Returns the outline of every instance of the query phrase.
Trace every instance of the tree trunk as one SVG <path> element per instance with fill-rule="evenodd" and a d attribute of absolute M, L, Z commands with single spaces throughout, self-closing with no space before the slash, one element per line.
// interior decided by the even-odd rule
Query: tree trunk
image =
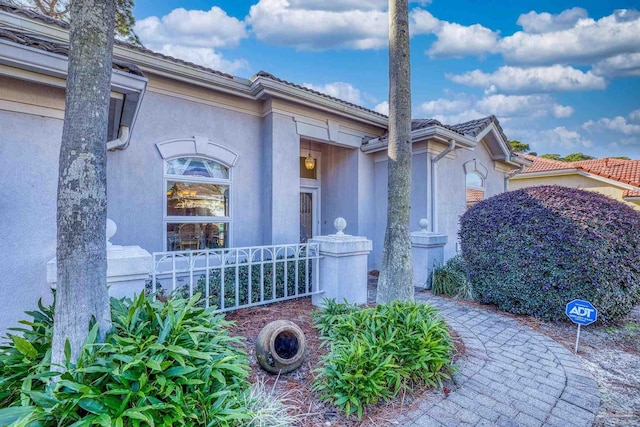
<path fill-rule="evenodd" d="M 103 340 L 111 327 L 110 307 L 106 281 L 106 211 L 107 205 L 106 182 L 106 147 L 114 33 L 115 0 L 74 0 L 71 4 L 69 67 L 67 81 L 65 116 L 59 162 L 57 213 L 57 284 L 52 355 L 52 364 L 63 364 L 66 339 L 71 344 L 71 360 L 76 361 L 93 320 L 99 325 L 99 338 Z"/>
<path fill-rule="evenodd" d="M 412 153 L 411 132 L 410 54 L 409 49 L 408 0 L 389 0 L 389 129 L 388 152 L 388 193 L 387 224 L 383 252 L 382 267 L 377 290 L 377 303 L 387 303 L 393 300 L 410 301 L 414 296 L 411 247 L 409 228 Z"/>

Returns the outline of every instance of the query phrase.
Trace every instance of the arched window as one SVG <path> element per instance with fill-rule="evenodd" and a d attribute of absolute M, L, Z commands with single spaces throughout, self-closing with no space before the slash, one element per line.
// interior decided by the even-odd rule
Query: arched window
<path fill-rule="evenodd" d="M 484 180 L 478 173 L 474 172 L 470 172 L 466 174 L 466 207 L 468 208 L 472 206 L 478 202 L 484 200 Z"/>
<path fill-rule="evenodd" d="M 466 207 L 469 208 L 485 198 L 485 181 L 488 175 L 488 169 L 485 167 L 475 159 L 474 159 L 467 162 L 463 165 L 465 173 L 466 191 Z"/>
<path fill-rule="evenodd" d="M 166 250 L 210 249 L 228 247 L 228 239 L 231 220 L 230 211 L 230 201 L 231 179 L 230 168 L 219 162 L 201 157 L 190 156 L 171 159 L 165 161 L 164 179 L 166 192 L 165 213 L 166 241 Z"/>

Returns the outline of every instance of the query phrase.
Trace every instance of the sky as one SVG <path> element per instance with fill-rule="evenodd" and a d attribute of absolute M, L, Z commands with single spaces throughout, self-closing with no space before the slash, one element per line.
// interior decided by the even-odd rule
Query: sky
<path fill-rule="evenodd" d="M 557 0 L 423 0 L 410 2 L 412 112 L 413 118 L 434 118 L 446 124 L 454 124 L 494 114 L 498 119 L 508 138 L 527 143 L 533 152 L 565 154 L 580 152 L 597 157 L 622 156 L 640 159 L 640 0 L 575 1 Z M 384 113 L 388 113 L 388 33 L 387 0 L 233 0 L 219 1 L 197 0 L 135 0 L 136 31 L 144 45 L 150 49 L 248 79 L 261 69 L 278 77 Z"/>

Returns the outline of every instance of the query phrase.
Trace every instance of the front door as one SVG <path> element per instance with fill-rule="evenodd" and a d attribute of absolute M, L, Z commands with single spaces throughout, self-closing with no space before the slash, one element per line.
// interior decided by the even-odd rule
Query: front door
<path fill-rule="evenodd" d="M 318 203 L 317 196 L 318 192 L 317 189 L 301 189 L 300 194 L 300 243 L 306 243 L 311 238 L 317 235 L 317 229 L 319 220 L 317 212 Z"/>

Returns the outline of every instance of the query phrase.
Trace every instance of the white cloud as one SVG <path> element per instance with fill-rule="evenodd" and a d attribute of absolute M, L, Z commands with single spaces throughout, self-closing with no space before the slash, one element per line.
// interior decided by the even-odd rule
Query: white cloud
<path fill-rule="evenodd" d="M 631 121 L 640 121 L 640 109 L 636 109 L 638 110 L 635 110 L 628 114 Z"/>
<path fill-rule="evenodd" d="M 574 113 L 573 107 L 558 104 L 553 97 L 546 95 L 489 95 L 479 99 L 463 94 L 454 94 L 453 99 L 442 98 L 422 103 L 417 110 L 420 116 L 432 117 L 446 124 L 455 124 L 492 115 L 496 115 L 502 124 L 514 120 L 528 121 L 551 116 L 555 118 L 568 118 Z"/>
<path fill-rule="evenodd" d="M 607 58 L 594 64 L 593 69 L 594 74 L 611 78 L 615 77 L 634 76 L 640 76 L 640 53 L 630 53 L 628 54 L 622 54 Z"/>
<path fill-rule="evenodd" d="M 180 59 L 220 71 L 232 74 L 239 70 L 248 68 L 248 62 L 242 59 L 230 61 L 226 59 L 219 53 L 210 48 L 198 47 L 191 47 L 167 44 L 156 50 L 162 53 Z"/>
<path fill-rule="evenodd" d="M 311 3 L 318 8 L 306 7 L 306 3 L 301 0 L 290 3 L 286 0 L 261 0 L 251 7 L 246 22 L 250 24 L 258 40 L 273 44 L 294 47 L 301 50 L 318 50 L 348 48 L 353 49 L 374 49 L 386 47 L 388 42 L 388 20 L 386 11 L 366 6 L 366 1 L 350 1 L 362 5 L 363 9 L 346 9 L 342 7 L 335 7 L 335 2 L 325 2 L 324 8 L 318 0 Z"/>
<path fill-rule="evenodd" d="M 363 103 L 360 90 L 348 83 L 342 82 L 334 82 L 323 85 L 315 85 L 308 83 L 303 83 L 304 87 L 317 91 L 348 102 L 358 105 L 362 105 Z"/>
<path fill-rule="evenodd" d="M 592 141 L 586 138 L 577 131 L 562 127 L 536 129 L 529 126 L 525 127 L 511 127 L 507 126 L 503 129 L 509 137 L 529 144 L 532 151 L 542 154 L 547 153 L 557 153 L 564 155 L 574 152 L 584 151 L 588 151 L 588 154 L 597 155 L 601 155 L 594 151 L 594 145 Z"/>
<path fill-rule="evenodd" d="M 640 135 L 640 125 L 629 123 L 627 121 L 623 116 L 617 116 L 613 118 L 602 118 L 597 121 L 590 120 L 582 124 L 582 128 L 591 131 L 600 131 L 607 130 L 617 132 L 626 135 Z"/>
<path fill-rule="evenodd" d="M 174 9 L 168 14 L 160 18 L 153 16 L 138 21 L 135 26 L 135 31 L 146 46 L 158 46 L 169 44 L 197 47 L 217 48 L 224 47 L 236 47 L 242 39 L 247 37 L 246 25 L 236 18 L 228 16 L 225 11 L 214 5 L 209 11 L 198 10 L 187 10 L 183 8 Z"/>
<path fill-rule="evenodd" d="M 476 109 L 487 114 L 493 114 L 499 117 L 546 117 L 550 111 L 556 118 L 567 117 L 573 113 L 573 107 L 558 105 L 550 95 L 508 95 L 498 94 L 488 96 L 480 100 L 476 104 Z"/>
<path fill-rule="evenodd" d="M 552 111 L 552 115 L 556 118 L 567 118 L 572 116 L 575 111 L 573 107 L 569 106 L 564 106 L 557 104 L 555 106 L 554 104 Z"/>
<path fill-rule="evenodd" d="M 389 105 L 387 101 L 383 101 L 376 105 L 375 104 L 374 111 L 386 115 L 389 115 Z"/>
<path fill-rule="evenodd" d="M 519 93 L 551 92 L 602 89 L 606 88 L 606 80 L 589 72 L 584 72 L 569 66 L 555 65 L 547 67 L 540 67 L 522 68 L 505 65 L 492 73 L 486 73 L 480 70 L 475 70 L 458 75 L 446 73 L 446 77 L 454 82 L 470 86 L 488 88 L 487 94 L 498 92 Z"/>
<path fill-rule="evenodd" d="M 471 99 L 459 99 L 453 100 L 441 98 L 439 99 L 422 103 L 419 108 L 420 112 L 428 117 L 431 117 L 435 115 L 441 115 L 447 113 L 459 113 L 468 109 L 471 105 Z"/>
<path fill-rule="evenodd" d="M 640 52 L 640 13 L 634 10 L 617 10 L 610 15 L 597 20 L 586 18 L 578 19 L 572 27 L 557 31 L 538 33 L 518 32 L 500 40 L 497 50 L 501 53 L 506 61 L 528 64 L 576 63 L 589 64 L 613 56 L 624 53 Z"/>
<path fill-rule="evenodd" d="M 426 52 L 431 58 L 460 58 L 466 56 L 481 56 L 494 50 L 497 44 L 499 36 L 499 32 L 494 31 L 479 24 L 474 24 L 470 26 L 465 26 L 457 23 L 439 20 L 426 10 L 417 8 L 411 11 L 411 31 L 415 34 L 435 34 L 437 39 Z"/>
<path fill-rule="evenodd" d="M 548 13 L 538 13 L 532 10 L 526 14 L 522 14 L 518 19 L 517 24 L 521 26 L 526 33 L 542 33 L 562 30 L 571 28 L 582 19 L 587 18 L 587 12 L 584 8 L 575 7 L 566 10 L 557 15 L 553 15 Z"/>

